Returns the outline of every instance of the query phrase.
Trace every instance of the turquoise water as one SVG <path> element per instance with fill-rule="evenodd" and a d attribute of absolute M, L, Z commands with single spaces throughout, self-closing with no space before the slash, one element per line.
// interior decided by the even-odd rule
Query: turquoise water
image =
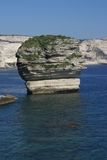
<path fill-rule="evenodd" d="M 4 71 L 0 71 L 0 94 L 8 93 L 9 94 L 15 94 L 18 98 L 15 103 L 4 106 L 0 106 L 0 160 L 107 160 L 107 65 L 100 65 L 96 66 L 91 66 L 87 68 L 87 70 L 82 71 L 81 76 L 81 82 L 80 91 L 77 93 L 67 94 L 45 95 L 34 95 L 26 96 L 26 90 L 24 85 L 24 81 L 21 80 L 16 71 L 10 71 L 12 70 Z"/>

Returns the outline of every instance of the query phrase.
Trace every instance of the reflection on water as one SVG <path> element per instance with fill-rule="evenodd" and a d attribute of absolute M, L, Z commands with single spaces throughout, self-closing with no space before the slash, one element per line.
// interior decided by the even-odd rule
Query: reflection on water
<path fill-rule="evenodd" d="M 80 94 L 78 93 L 74 93 L 72 94 L 63 94 L 55 95 L 29 96 L 25 97 L 22 102 L 20 107 L 19 108 L 18 118 L 19 120 L 20 118 L 18 131 L 20 134 L 17 141 L 19 142 L 18 147 L 19 147 L 17 151 L 15 151 L 16 153 L 22 155 L 20 156 L 16 155 L 20 158 L 21 156 L 26 159 L 31 156 L 35 159 L 57 159 L 61 157 L 65 159 L 71 156 L 73 152 L 73 151 L 77 149 L 73 147 L 78 144 L 75 141 L 76 137 L 80 136 L 82 131 L 83 131 L 83 125 L 82 121 L 84 121 L 84 116 L 82 110 Z M 23 157 L 23 153 L 25 154 Z"/>
<path fill-rule="evenodd" d="M 82 119 L 82 113 L 80 97 L 78 93 L 72 95 L 71 94 L 51 95 L 33 96 L 34 95 L 26 97 L 28 98 L 24 101 L 22 107 L 21 108 L 23 109 L 21 113 L 22 114 L 24 126 L 26 126 L 27 131 L 28 130 L 36 127 L 35 133 L 34 133 L 36 137 L 42 137 L 40 136 L 47 137 L 52 137 L 63 136 L 67 134 L 68 133 L 67 130 L 76 129 L 80 128 L 80 124 Z M 28 138 L 31 137 L 33 136 L 28 136 Z M 73 116 L 72 114 L 73 112 Z"/>
<path fill-rule="evenodd" d="M 31 95 L 27 96 L 24 84 L 20 79 L 18 75 L 15 71 L 2 71 L 0 78 L 0 93 L 3 93 L 7 87 L 11 89 L 11 93 L 19 97 L 15 103 L 0 107 L 0 160 L 92 160 L 106 160 L 107 158 L 107 98 L 107 79 L 106 72 L 107 66 L 93 66 L 95 67 L 90 67 L 82 73 L 81 78 L 81 87 L 80 92 L 69 94 L 41 95 Z"/>

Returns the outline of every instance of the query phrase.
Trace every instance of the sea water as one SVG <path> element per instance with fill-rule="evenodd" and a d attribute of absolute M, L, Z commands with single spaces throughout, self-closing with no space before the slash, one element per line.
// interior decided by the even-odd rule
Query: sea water
<path fill-rule="evenodd" d="M 7 104 L 9 105 L 0 106 L 0 160 L 107 160 L 107 65 L 96 65 L 94 66 L 90 66 L 86 69 L 81 72 L 81 80 L 80 91 L 76 93 L 63 94 L 45 95 L 27 95 L 25 86 L 23 81 L 19 76 L 16 70 L 0 70 L 0 94 L 10 94 L 14 95 L 18 98 L 15 103 Z"/>

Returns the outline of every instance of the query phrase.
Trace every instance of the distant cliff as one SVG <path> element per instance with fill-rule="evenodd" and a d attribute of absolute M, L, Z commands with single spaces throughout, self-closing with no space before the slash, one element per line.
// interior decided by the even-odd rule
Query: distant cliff
<path fill-rule="evenodd" d="M 0 35 L 0 68 L 7 68 L 14 67 L 16 64 L 16 58 L 15 53 L 16 55 L 17 50 L 22 44 L 22 43 L 30 37 L 26 36 L 18 36 L 12 35 L 14 36 L 10 35 L 12 36 L 3 35 Z"/>
<path fill-rule="evenodd" d="M 107 65 L 107 39 L 94 39 L 92 40 L 85 40 L 81 41 L 80 46 L 79 45 L 80 50 L 82 53 L 84 60 L 84 64 L 99 64 L 103 63 L 101 64 L 106 63 Z"/>
<path fill-rule="evenodd" d="M 107 39 L 95 39 L 91 40 L 80 40 L 79 45 L 80 52 L 81 52 L 83 56 L 84 64 L 94 64 L 107 63 Z M 22 45 L 23 42 L 30 38 L 29 36 L 25 36 L 9 35 L 11 36 L 5 35 L 0 35 L 0 68 L 8 68 L 16 66 L 16 55 L 15 57 L 18 48 Z"/>
<path fill-rule="evenodd" d="M 80 72 L 83 66 L 82 65 L 82 56 L 80 51 L 79 50 L 79 45 L 80 41 L 73 38 L 57 35 L 49 35 L 45 36 L 38 36 L 31 38 L 23 43 L 21 47 L 18 50 L 16 55 L 17 57 L 17 65 L 20 76 L 26 81 L 26 86 L 29 94 L 30 93 L 34 94 L 55 93 L 65 91 L 71 91 L 78 90 L 79 88 L 80 82 L 79 78 Z"/>

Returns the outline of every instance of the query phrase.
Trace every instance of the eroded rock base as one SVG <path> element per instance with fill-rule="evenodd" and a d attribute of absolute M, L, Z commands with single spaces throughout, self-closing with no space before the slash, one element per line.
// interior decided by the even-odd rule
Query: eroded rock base
<path fill-rule="evenodd" d="M 27 81 L 26 85 L 27 87 L 28 94 L 46 94 L 61 93 L 74 92 L 78 90 L 79 88 L 80 83 L 80 79 L 78 78 L 70 78 L 66 79 L 59 79 L 47 80 L 31 81 Z"/>

